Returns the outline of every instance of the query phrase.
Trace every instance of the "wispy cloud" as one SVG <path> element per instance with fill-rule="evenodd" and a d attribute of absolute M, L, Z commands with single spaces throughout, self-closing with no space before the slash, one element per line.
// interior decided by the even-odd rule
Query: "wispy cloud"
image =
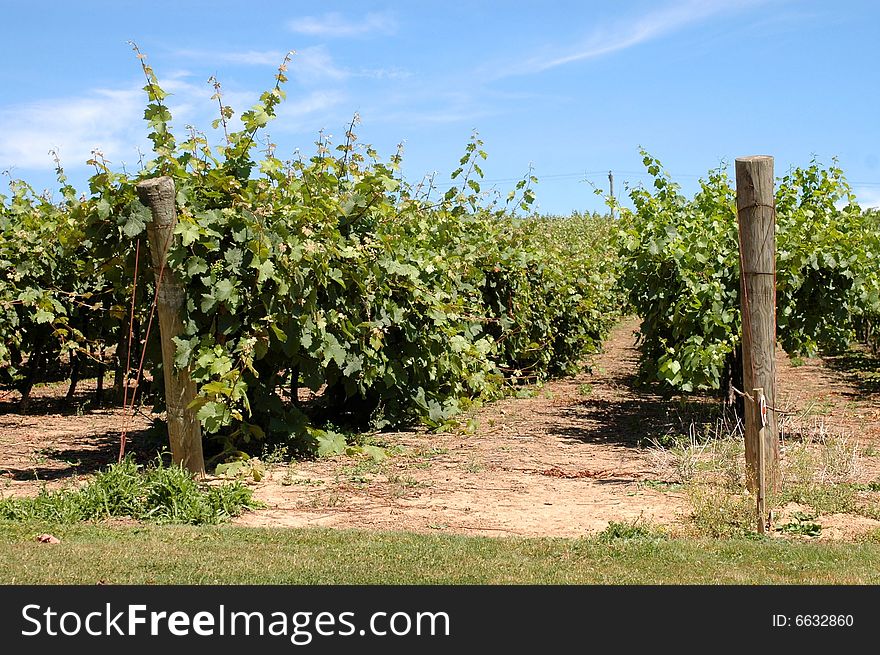
<path fill-rule="evenodd" d="M 215 54 L 214 58 L 219 61 L 245 65 L 278 67 L 282 62 L 286 53 L 279 50 L 250 50 L 241 52 L 230 52 Z"/>
<path fill-rule="evenodd" d="M 870 208 L 880 208 L 880 187 L 855 187 L 854 192 L 859 204 L 863 209 Z"/>
<path fill-rule="evenodd" d="M 311 36 L 332 37 L 349 37 L 377 33 L 389 34 L 395 32 L 397 25 L 396 21 L 389 13 L 369 13 L 361 18 L 349 18 L 338 12 L 330 12 L 319 16 L 310 16 L 294 19 L 288 22 L 287 27 L 292 32 Z"/>
<path fill-rule="evenodd" d="M 82 97 L 49 99 L 30 103 L 0 108 L 0 123 L 5 127 L 0 133 L 0 167 L 14 165 L 22 168 L 41 169 L 51 165 L 49 149 L 56 149 L 66 165 L 80 165 L 90 158 L 92 149 L 98 148 L 111 160 L 127 159 L 132 160 L 137 157 L 136 146 L 144 141 L 145 131 L 141 120 L 143 113 L 143 93 L 135 87 L 128 89 L 98 89 Z"/>
<path fill-rule="evenodd" d="M 447 124 L 466 123 L 472 128 L 476 121 L 499 113 L 495 103 L 486 103 L 484 94 L 477 92 L 454 90 L 444 90 L 435 85 L 428 87 L 408 85 L 384 97 L 376 97 L 373 101 L 362 108 L 361 113 L 367 123 L 390 124 L 398 126 L 415 127 Z"/>
<path fill-rule="evenodd" d="M 498 78 L 540 72 L 575 62 L 592 59 L 627 49 L 668 34 L 691 24 L 705 20 L 712 16 L 754 5 L 767 0 L 680 0 L 672 4 L 637 16 L 630 16 L 615 22 L 597 26 L 589 36 L 567 49 L 552 49 L 532 56 L 511 67 L 497 68 L 493 77 Z"/>
<path fill-rule="evenodd" d="M 128 87 L 113 89 L 96 89 L 79 96 L 50 98 L 30 103 L 0 107 L 0 123 L 5 127 L 0 133 L 0 169 L 48 170 L 53 165 L 49 150 L 57 150 L 65 167 L 73 170 L 82 168 L 94 149 L 100 150 L 116 168 L 124 162 L 130 164 L 138 160 L 138 148 L 148 152 L 151 147 L 146 137 L 148 129 L 142 118 L 146 97 L 137 84 Z M 270 132 L 316 132 L 341 116 L 332 116 L 330 111 L 344 102 L 346 96 L 342 90 L 316 89 L 286 100 L 277 110 L 277 120 L 269 127 Z M 185 132 L 185 126 L 190 124 L 210 133 L 209 123 L 217 116 L 217 104 L 210 97 L 213 91 L 207 83 L 192 83 L 184 73 L 161 80 L 162 88 L 170 93 L 166 101 L 173 118 L 174 131 L 180 138 Z M 224 90 L 224 103 L 234 108 L 236 113 L 230 123 L 230 129 L 240 129 L 239 116 L 255 102 L 259 94 L 253 90 Z"/>
<path fill-rule="evenodd" d="M 289 66 L 289 70 L 294 77 L 302 83 L 311 83 L 345 79 L 351 75 L 350 71 L 337 66 L 329 52 L 322 46 L 317 46 L 300 50 L 295 54 Z"/>
<path fill-rule="evenodd" d="M 289 52 L 293 57 L 288 66 L 288 73 L 297 81 L 304 84 L 340 80 L 361 73 L 355 73 L 337 65 L 325 46 L 313 46 Z M 205 49 L 186 49 L 174 51 L 173 55 L 177 58 L 187 59 L 204 63 L 226 63 L 250 66 L 278 67 L 288 53 L 278 50 L 216 51 Z"/>
<path fill-rule="evenodd" d="M 342 91 L 334 90 L 322 90 L 313 92 L 301 98 L 286 101 L 278 107 L 275 121 L 270 129 L 274 131 L 287 132 L 304 132 L 313 133 L 321 129 L 341 124 L 336 117 L 329 115 L 330 110 L 338 107 L 345 101 L 347 96 Z"/>

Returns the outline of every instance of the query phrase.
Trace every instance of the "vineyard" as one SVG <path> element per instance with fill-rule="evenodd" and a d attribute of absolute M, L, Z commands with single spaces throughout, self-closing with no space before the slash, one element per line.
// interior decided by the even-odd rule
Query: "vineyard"
<path fill-rule="evenodd" d="M 24 411 L 34 384 L 54 376 L 71 378 L 70 396 L 86 370 L 101 375 L 107 366 L 115 370 L 113 398 L 125 402 L 132 377 L 161 375 L 161 359 L 150 309 L 156 296 L 154 275 L 145 275 L 147 209 L 138 201 L 134 186 L 141 179 L 167 174 L 176 182 L 179 222 L 169 262 L 185 287 L 184 335 L 176 340 L 175 365 L 190 369 L 198 388 L 197 415 L 206 433 L 228 452 L 253 441 L 281 442 L 302 453 L 345 448 L 324 427 L 379 428 L 420 420 L 435 428 L 475 400 L 495 397 L 514 386 L 573 371 L 585 353 L 595 351 L 617 315 L 616 260 L 608 246 L 615 228 L 602 217 L 577 217 L 557 227 L 552 219 L 516 219 L 534 198 L 529 176 L 503 201 L 480 194 L 481 163 L 487 156 L 474 136 L 452 177 L 458 183 L 441 196 L 432 188 L 413 188 L 398 176 L 400 154 L 383 163 L 372 149 L 357 143 L 354 120 L 339 146 L 321 137 L 311 158 L 282 161 L 268 148 L 260 162 L 253 157 L 258 135 L 283 97 L 284 66 L 274 88 L 241 117 L 244 130 L 226 134 L 225 143 L 212 151 L 203 135 L 192 133 L 181 142 L 172 135 L 164 94 L 150 68 L 144 63 L 149 101 L 146 112 L 157 157 L 135 176 L 112 172 L 99 156 L 90 162 L 95 168 L 88 197 L 78 197 L 57 168 L 63 200 L 58 204 L 16 180 L 2 206 L 3 344 L 0 356 L 4 386 L 18 390 Z M 162 389 L 140 381 L 136 388 L 161 411 Z M 233 111 L 224 105 L 219 89 L 216 95 L 224 131 Z M 319 396 L 305 408 L 300 402 L 301 387 Z"/>
<path fill-rule="evenodd" d="M 138 182 L 164 176 L 174 181 L 177 221 L 166 264 L 183 288 L 182 333 L 174 339 L 174 368 L 189 373 L 197 391 L 190 409 L 201 425 L 210 472 L 273 452 L 304 462 L 319 455 L 365 460 L 361 484 L 390 473 L 379 464 L 403 450 L 428 452 L 412 435 L 434 435 L 436 457 L 456 448 L 475 448 L 502 470 L 591 484 L 598 479 L 654 481 L 654 500 L 674 481 L 632 471 L 652 469 L 641 448 L 689 431 L 687 422 L 671 428 L 669 407 L 689 407 L 690 445 L 705 447 L 693 430 L 737 432 L 736 411 L 721 407 L 732 387 L 742 388 L 740 277 L 735 191 L 723 168 L 708 172 L 694 198 L 686 198 L 653 155 L 642 153 L 653 184 L 628 190 L 633 209 L 613 204 L 620 218 L 589 214 L 561 217 L 533 215 L 536 178 L 528 173 L 507 196 L 483 188 L 484 145 L 475 133 L 451 176 L 452 187 L 440 192 L 431 178 L 414 185 L 401 175 L 402 150 L 385 160 L 358 139 L 356 115 L 339 144 L 320 134 L 311 155 L 282 159 L 264 132 L 283 100 L 287 61 L 280 67 L 273 87 L 239 117 L 242 129 L 232 130 L 234 112 L 215 81 L 217 146 L 195 129 L 175 135 L 165 91 L 140 52 L 153 157 L 135 173 L 115 171 L 98 151 L 88 163 L 94 170 L 86 195 L 73 188 L 57 162 L 58 194 L 41 194 L 17 179 L 0 199 L 0 390 L 8 414 L 32 413 L 36 388 L 64 385 L 58 400 L 71 412 L 87 379 L 94 407 L 116 407 L 115 443 L 135 423 L 161 425 L 165 404 L 160 332 L 155 312 L 165 270 L 153 268 L 146 235 L 152 211 L 139 200 Z M 779 179 L 776 190 L 778 343 L 791 362 L 843 361 L 857 348 L 869 386 L 880 338 L 880 212 L 860 209 L 840 169 L 813 161 Z M 555 388 L 572 443 L 618 443 L 612 450 L 544 455 L 547 434 L 518 433 L 500 413 L 542 397 L 551 405 Z M 867 479 L 854 482 L 848 512 L 880 520 L 872 466 Z M 482 452 L 479 439 L 496 439 L 495 424 L 544 445 Z M 285 477 L 286 487 L 329 484 L 327 470 Z M 876 399 L 854 399 L 861 416 L 876 416 Z M 634 357 L 632 376 L 606 356 Z M 551 426 L 547 405 L 534 409 L 536 425 Z M 397 473 L 397 490 L 421 481 Z M 589 394 L 602 379 L 615 395 Z M 552 498 L 559 488 L 544 485 L 541 498 Z M 597 512 L 605 524 L 616 519 L 613 512 Z M 624 343 L 635 330 L 638 350 Z M 806 493 L 787 499 L 807 503 Z M 251 465 L 253 481 L 264 475 Z"/>

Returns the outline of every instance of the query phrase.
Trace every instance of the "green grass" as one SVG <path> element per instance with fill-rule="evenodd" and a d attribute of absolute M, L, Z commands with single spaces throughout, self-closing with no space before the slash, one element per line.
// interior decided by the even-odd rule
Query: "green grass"
<path fill-rule="evenodd" d="M 617 526 L 589 539 L 514 539 L 306 529 L 269 529 L 222 526 L 157 525 L 115 526 L 85 523 L 61 524 L 0 522 L 0 582 L 25 584 L 219 584 L 880 584 L 880 535 L 860 543 L 819 543 L 793 539 L 673 539 L 648 530 Z M 62 539 L 58 545 L 38 544 L 35 536 L 48 531 Z"/>
<path fill-rule="evenodd" d="M 24 522 L 33 521 L 48 521 L 62 523 L 120 517 L 164 523 L 215 524 L 241 513 L 244 509 L 256 506 L 250 490 L 239 482 L 210 486 L 200 484 L 186 471 L 178 466 L 163 466 L 161 461 L 146 467 L 139 466 L 129 457 L 121 462 L 110 466 L 96 474 L 89 482 L 80 487 L 69 487 L 56 491 L 48 491 L 45 487 L 34 497 L 0 497 L 0 519 Z"/>

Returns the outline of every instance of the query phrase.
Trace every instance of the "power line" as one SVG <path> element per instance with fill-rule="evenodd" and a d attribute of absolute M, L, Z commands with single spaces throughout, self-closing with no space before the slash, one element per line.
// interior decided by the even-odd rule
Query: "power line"
<path fill-rule="evenodd" d="M 546 181 L 560 181 L 577 179 L 587 181 L 587 178 L 606 177 L 610 174 L 608 170 L 592 171 L 549 174 L 545 175 L 535 174 L 539 183 Z M 652 178 L 655 176 L 646 171 L 614 170 L 614 175 L 629 177 Z M 521 177 L 514 177 L 485 179 L 477 180 L 482 184 L 496 184 L 518 182 L 525 178 Z M 686 174 L 665 172 L 672 179 L 705 179 L 706 174 Z M 847 180 L 850 186 L 880 186 L 880 181 L 859 181 Z M 460 183 L 456 181 L 448 181 L 433 184 L 434 188 L 449 188 Z"/>

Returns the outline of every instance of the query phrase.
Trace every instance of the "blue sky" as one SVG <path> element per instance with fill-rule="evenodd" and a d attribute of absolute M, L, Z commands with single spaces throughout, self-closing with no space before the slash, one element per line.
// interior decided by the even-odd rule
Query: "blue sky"
<path fill-rule="evenodd" d="M 219 78 L 228 103 L 242 112 L 273 82 L 274 71 L 287 51 L 294 50 L 286 101 L 268 130 L 283 159 L 299 148 L 308 154 L 319 129 L 340 137 L 355 111 L 362 117 L 358 135 L 388 157 L 400 141 L 405 145 L 404 173 L 415 182 L 436 170 L 438 184 L 447 180 L 474 128 L 485 142 L 487 185 L 505 191 L 534 166 L 539 210 L 550 213 L 602 209 L 590 183 L 608 188 L 607 171 L 614 170 L 616 190 L 645 181 L 639 146 L 658 157 L 689 194 L 705 171 L 749 154 L 773 154 L 778 175 L 817 156 L 824 164 L 837 157 L 863 205 L 880 205 L 880 3 L 870 0 L 740 0 L 399 2 L 230 2 L 104 1 L 54 2 L 0 0 L 0 168 L 41 188 L 53 186 L 50 148 L 57 148 L 72 180 L 84 190 L 89 152 L 98 147 L 116 167 L 135 168 L 138 148 L 147 149 L 142 74 L 127 41 L 137 41 L 168 92 L 179 134 L 187 123 L 208 131 L 216 114 L 207 77 Z"/>

